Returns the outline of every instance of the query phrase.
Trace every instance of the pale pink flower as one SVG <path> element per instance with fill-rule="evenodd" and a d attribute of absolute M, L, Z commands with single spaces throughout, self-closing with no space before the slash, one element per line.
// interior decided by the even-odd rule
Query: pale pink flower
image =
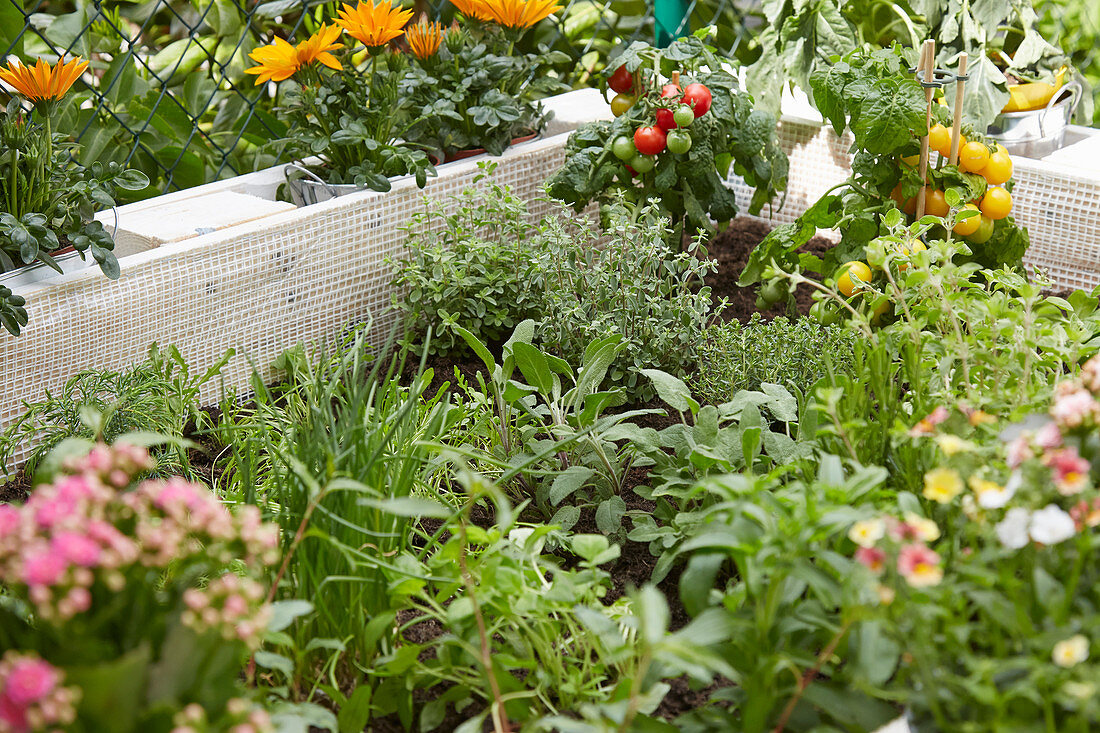
<path fill-rule="evenodd" d="M 1053 422 L 1048 422 L 1036 431 L 1035 438 L 1035 442 L 1036 446 L 1044 450 L 1048 450 L 1056 448 L 1062 445 L 1063 439 L 1062 435 L 1057 425 Z"/>
<path fill-rule="evenodd" d="M 1007 450 L 1006 461 L 1009 467 L 1013 469 L 1017 468 L 1025 461 L 1033 457 L 1033 454 L 1028 437 L 1025 433 L 1017 437 L 1008 443 Z"/>
<path fill-rule="evenodd" d="M 935 427 L 947 420 L 949 416 L 948 410 L 943 406 L 937 406 L 933 411 L 919 421 L 914 427 L 910 429 L 909 434 L 912 437 L 931 434 Z"/>
<path fill-rule="evenodd" d="M 873 547 L 858 547 L 854 555 L 855 559 L 876 574 L 880 574 L 883 570 L 885 566 L 885 552 L 879 548 Z"/>
<path fill-rule="evenodd" d="M 1061 383 L 1056 390 L 1054 402 L 1050 409 L 1051 416 L 1059 426 L 1071 428 L 1079 427 L 1087 421 L 1091 421 L 1100 410 L 1100 405 L 1089 392 L 1072 383 Z"/>
<path fill-rule="evenodd" d="M 1044 456 L 1044 463 L 1051 468 L 1055 485 L 1060 494 L 1067 496 L 1079 493 L 1087 486 L 1089 479 L 1090 462 L 1080 456 L 1075 448 L 1071 447 L 1050 452 Z"/>
<path fill-rule="evenodd" d="M 925 587 L 938 584 L 942 580 L 943 574 L 939 555 L 923 544 L 914 543 L 904 546 L 899 553 L 898 562 L 898 571 L 912 587 Z"/>
<path fill-rule="evenodd" d="M 1082 384 L 1089 390 L 1095 394 L 1100 393 L 1100 356 L 1094 356 L 1083 365 L 1080 376 Z"/>

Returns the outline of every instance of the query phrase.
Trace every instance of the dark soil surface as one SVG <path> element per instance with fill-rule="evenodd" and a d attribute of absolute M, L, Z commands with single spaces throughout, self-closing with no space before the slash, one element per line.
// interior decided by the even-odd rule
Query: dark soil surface
<path fill-rule="evenodd" d="M 31 488 L 31 483 L 30 479 L 21 467 L 12 479 L 4 484 L 0 484 L 0 503 L 23 503 L 29 495 Z"/>
<path fill-rule="evenodd" d="M 719 270 L 706 279 L 712 290 L 712 302 L 716 304 L 724 297 L 729 303 L 721 316 L 726 320 L 748 321 L 752 314 L 760 311 L 765 319 L 788 314 L 786 303 L 780 303 L 762 312 L 755 306 L 759 287 L 755 285 L 744 288 L 738 286 L 737 281 L 749 259 L 750 254 L 771 229 L 769 225 L 759 220 L 741 217 L 731 222 L 727 229 L 719 234 L 706 245 L 712 259 L 717 261 Z M 800 251 L 821 255 L 833 247 L 834 243 L 822 237 L 813 237 Z M 807 315 L 813 303 L 809 287 L 802 286 L 795 293 L 798 313 Z"/>

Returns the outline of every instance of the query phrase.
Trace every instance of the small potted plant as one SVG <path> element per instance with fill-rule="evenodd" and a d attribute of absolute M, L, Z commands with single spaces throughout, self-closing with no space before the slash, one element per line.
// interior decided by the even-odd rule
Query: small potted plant
<path fill-rule="evenodd" d="M 517 46 L 529 29 L 561 8 L 555 0 L 457 0 L 454 4 L 464 19 L 444 32 L 442 26 L 422 19 L 405 33 L 414 57 L 402 83 L 402 97 L 411 99 L 419 117 L 410 134 L 429 145 L 445 162 L 483 153 L 498 155 L 512 143 L 532 138 L 544 128 L 547 118 L 539 100 L 567 87 L 548 71 L 565 57 L 559 52 L 524 53 Z"/>
<path fill-rule="evenodd" d="M 287 138 L 277 142 L 301 157 L 316 156 L 320 163 L 292 166 L 288 171 L 291 195 L 300 206 L 363 189 L 388 192 L 392 176 L 413 175 L 422 188 L 434 168 L 424 146 L 411 141 L 407 134 L 416 107 L 399 93 L 398 83 L 407 66 L 405 56 L 390 49 L 390 43 L 401 36 L 412 12 L 391 4 L 389 0 L 367 0 L 355 6 L 344 4 L 334 25 L 323 24 L 312 36 L 294 46 L 281 38 L 250 53 L 257 65 L 245 71 L 257 75 L 256 85 L 295 79 L 282 108 L 292 128 Z M 362 45 L 349 49 L 339 39 L 342 32 Z"/>
<path fill-rule="evenodd" d="M 60 59 L 53 67 L 40 58 L 32 68 L 15 61 L 0 69 L 0 79 L 18 93 L 0 112 L 0 273 L 9 273 L 38 263 L 62 271 L 54 256 L 73 249 L 83 258 L 89 253 L 107 277 L 117 279 L 120 273 L 112 234 L 93 218 L 94 209 L 114 207 L 114 188 L 138 190 L 148 186 L 148 179 L 141 173 L 114 162 L 83 167 L 75 162 L 76 145 L 54 127 L 64 95 L 89 67 L 78 57 L 68 60 Z M 23 299 L 0 285 L 0 324 L 14 336 L 28 323 Z M 30 103 L 31 109 L 26 109 L 23 100 Z"/>

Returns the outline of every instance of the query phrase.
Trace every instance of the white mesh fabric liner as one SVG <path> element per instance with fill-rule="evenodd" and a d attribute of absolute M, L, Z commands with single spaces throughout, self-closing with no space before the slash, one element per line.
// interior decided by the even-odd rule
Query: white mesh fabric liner
<path fill-rule="evenodd" d="M 400 253 L 413 211 L 422 209 L 425 194 L 440 202 L 471 185 L 478 168 L 473 160 L 446 166 L 421 192 L 412 181 L 398 181 L 389 193 L 363 192 L 277 215 L 122 259 L 120 280 L 108 281 L 96 268 L 23 289 L 31 321 L 21 337 L 0 336 L 0 428 L 25 411 L 21 402 L 43 399 L 46 390 L 56 393 L 70 376 L 84 369 L 122 370 L 145 359 L 150 343 L 175 344 L 194 372 L 202 373 L 232 346 L 238 354 L 222 371 L 227 387 L 247 388 L 254 364 L 267 381 L 275 377 L 270 365 L 279 354 L 301 342 L 312 344 L 338 335 L 347 324 L 372 318 L 375 338 L 384 339 L 397 315 L 391 307 L 391 269 L 384 258 Z M 543 195 L 542 182 L 561 165 L 566 134 L 517 146 L 500 157 L 494 178 L 531 202 L 531 216 L 544 215 L 549 204 L 536 201 Z M 222 386 L 215 379 L 200 394 L 204 405 L 219 400 Z M 27 446 L 21 446 L 14 457 L 17 466 L 27 457 Z"/>

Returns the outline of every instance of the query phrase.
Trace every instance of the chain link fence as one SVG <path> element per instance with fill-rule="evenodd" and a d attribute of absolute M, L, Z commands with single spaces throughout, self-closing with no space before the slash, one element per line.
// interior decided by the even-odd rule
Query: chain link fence
<path fill-rule="evenodd" d="M 148 0 L 109 2 L 105 0 L 0 0 L 0 58 L 17 57 L 27 62 L 39 57 L 51 62 L 63 55 L 79 55 L 92 62 L 89 71 L 71 94 L 58 129 L 71 130 L 81 145 L 80 162 L 87 165 L 97 160 L 123 162 L 148 174 L 151 184 L 138 198 L 181 189 L 280 163 L 282 155 L 271 143 L 286 134 L 268 86 L 257 87 L 244 70 L 252 65 L 248 53 L 278 36 L 294 41 L 334 16 L 338 3 L 315 0 Z M 627 41 L 675 36 L 706 25 L 717 25 L 722 49 L 734 53 L 745 38 L 743 15 L 730 0 L 570 0 L 562 11 L 527 34 L 524 43 L 530 51 L 542 44 L 567 53 L 571 61 L 557 71 L 574 84 L 586 84 L 614 48 Z M 446 0 L 415 0 L 415 9 L 448 22 L 454 9 Z M 665 1 L 679 6 L 679 27 L 664 28 L 654 17 Z"/>

